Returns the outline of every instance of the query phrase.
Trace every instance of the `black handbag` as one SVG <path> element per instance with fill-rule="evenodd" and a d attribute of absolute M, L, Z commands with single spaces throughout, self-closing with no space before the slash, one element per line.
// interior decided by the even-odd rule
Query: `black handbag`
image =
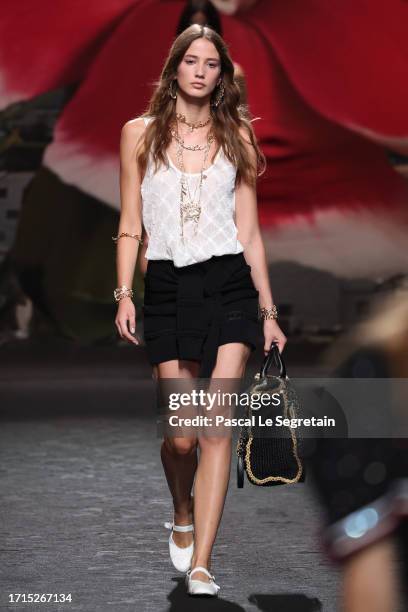
<path fill-rule="evenodd" d="M 286 373 L 286 368 L 277 344 L 273 341 L 269 352 L 265 357 L 260 370 L 255 376 L 253 382 L 246 392 L 249 396 L 258 397 L 265 395 L 275 398 L 275 405 L 271 404 L 255 409 L 251 401 L 246 408 L 245 423 L 252 422 L 241 427 L 240 433 L 236 448 L 237 456 L 237 482 L 238 488 L 243 488 L 245 471 L 250 483 L 260 486 L 274 486 L 282 484 L 292 484 L 305 481 L 305 471 L 301 455 L 301 442 L 299 434 L 295 428 L 283 425 L 276 428 L 275 422 L 285 419 L 299 418 L 300 406 L 298 397 Z M 273 361 L 279 369 L 279 375 L 275 376 L 267 373 Z M 270 417 L 274 425 L 269 426 L 259 425 L 261 420 L 264 424 Z"/>

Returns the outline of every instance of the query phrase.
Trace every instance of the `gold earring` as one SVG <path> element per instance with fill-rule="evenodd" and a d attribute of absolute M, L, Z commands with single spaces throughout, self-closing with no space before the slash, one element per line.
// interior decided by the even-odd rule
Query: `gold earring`
<path fill-rule="evenodd" d="M 173 95 L 173 83 L 176 83 L 176 89 L 177 87 L 177 80 L 175 79 L 170 83 L 169 88 L 169 94 L 172 99 L 176 99 L 177 97 L 177 88 L 176 91 Z"/>
<path fill-rule="evenodd" d="M 213 107 L 218 107 L 219 105 L 222 101 L 224 97 L 225 89 L 223 81 L 221 80 L 219 84 L 219 89 L 215 98 L 215 99 L 212 104 Z"/>

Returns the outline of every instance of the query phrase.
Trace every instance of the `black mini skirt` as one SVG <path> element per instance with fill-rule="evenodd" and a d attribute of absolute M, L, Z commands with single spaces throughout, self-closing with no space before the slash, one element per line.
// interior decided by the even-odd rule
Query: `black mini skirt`
<path fill-rule="evenodd" d="M 262 329 L 258 316 L 258 305 L 259 293 L 254 286 L 251 275 L 251 267 L 246 263 L 243 253 L 210 257 L 207 261 L 176 268 L 172 260 L 149 260 L 145 277 L 144 303 L 142 307 L 144 327 L 144 339 L 149 361 L 152 365 L 175 359 L 199 361 L 201 365 L 200 377 L 210 377 L 216 361 L 218 346 L 232 342 L 241 342 L 246 344 L 254 351 L 262 336 Z"/>

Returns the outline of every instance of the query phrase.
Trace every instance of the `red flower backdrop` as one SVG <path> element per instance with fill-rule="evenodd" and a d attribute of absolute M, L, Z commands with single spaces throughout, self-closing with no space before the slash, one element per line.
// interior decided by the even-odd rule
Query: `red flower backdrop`
<path fill-rule="evenodd" d="M 408 153 L 408 38 L 405 31 L 408 20 L 408 2 L 394 0 L 292 0 L 288 2 L 261 0 L 240 16 L 223 16 L 224 37 L 234 60 L 242 66 L 246 74 L 250 109 L 255 118 L 254 127 L 268 160 L 268 171 L 258 183 L 260 218 L 267 244 L 270 261 L 293 260 L 347 277 L 387 275 L 406 270 L 408 261 L 408 185 L 388 161 L 387 148 Z M 62 113 L 56 126 L 54 142 L 48 147 L 43 162 L 65 181 L 119 209 L 118 148 L 121 125 L 144 110 L 172 40 L 183 4 L 182 0 L 119 0 L 87 1 L 69 0 L 17 3 L 9 1 L 3 4 L 0 26 L 0 106 L 25 99 L 57 87 L 79 82 L 79 88 Z"/>

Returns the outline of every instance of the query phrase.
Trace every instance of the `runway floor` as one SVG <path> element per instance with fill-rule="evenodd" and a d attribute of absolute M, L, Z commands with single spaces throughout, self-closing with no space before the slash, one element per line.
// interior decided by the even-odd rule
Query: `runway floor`
<path fill-rule="evenodd" d="M 246 482 L 243 490 L 237 490 L 235 479 L 235 455 L 233 459 L 230 485 L 223 517 L 214 551 L 212 571 L 221 587 L 219 600 L 191 599 L 185 593 L 183 578 L 170 564 L 167 541 L 169 534 L 162 522 L 172 519 L 170 498 L 160 460 L 160 440 L 157 435 L 152 399 L 152 382 L 149 368 L 142 353 L 129 348 L 105 347 L 82 349 L 59 343 L 44 343 L 6 347 L 0 356 L 2 406 L 0 475 L 1 485 L 0 610 L 12 610 L 108 612 L 162 612 L 211 611 L 336 612 L 340 573 L 321 554 L 318 534 L 323 516 L 308 484 L 270 488 L 255 487 Z M 72 593 L 72 602 L 63 604 L 9 604 L 9 593 Z M 259 355 L 254 355 L 248 371 L 259 365 Z M 300 371 L 302 364 L 293 361 L 291 372 Z M 310 358 L 304 358 L 310 372 Z"/>

